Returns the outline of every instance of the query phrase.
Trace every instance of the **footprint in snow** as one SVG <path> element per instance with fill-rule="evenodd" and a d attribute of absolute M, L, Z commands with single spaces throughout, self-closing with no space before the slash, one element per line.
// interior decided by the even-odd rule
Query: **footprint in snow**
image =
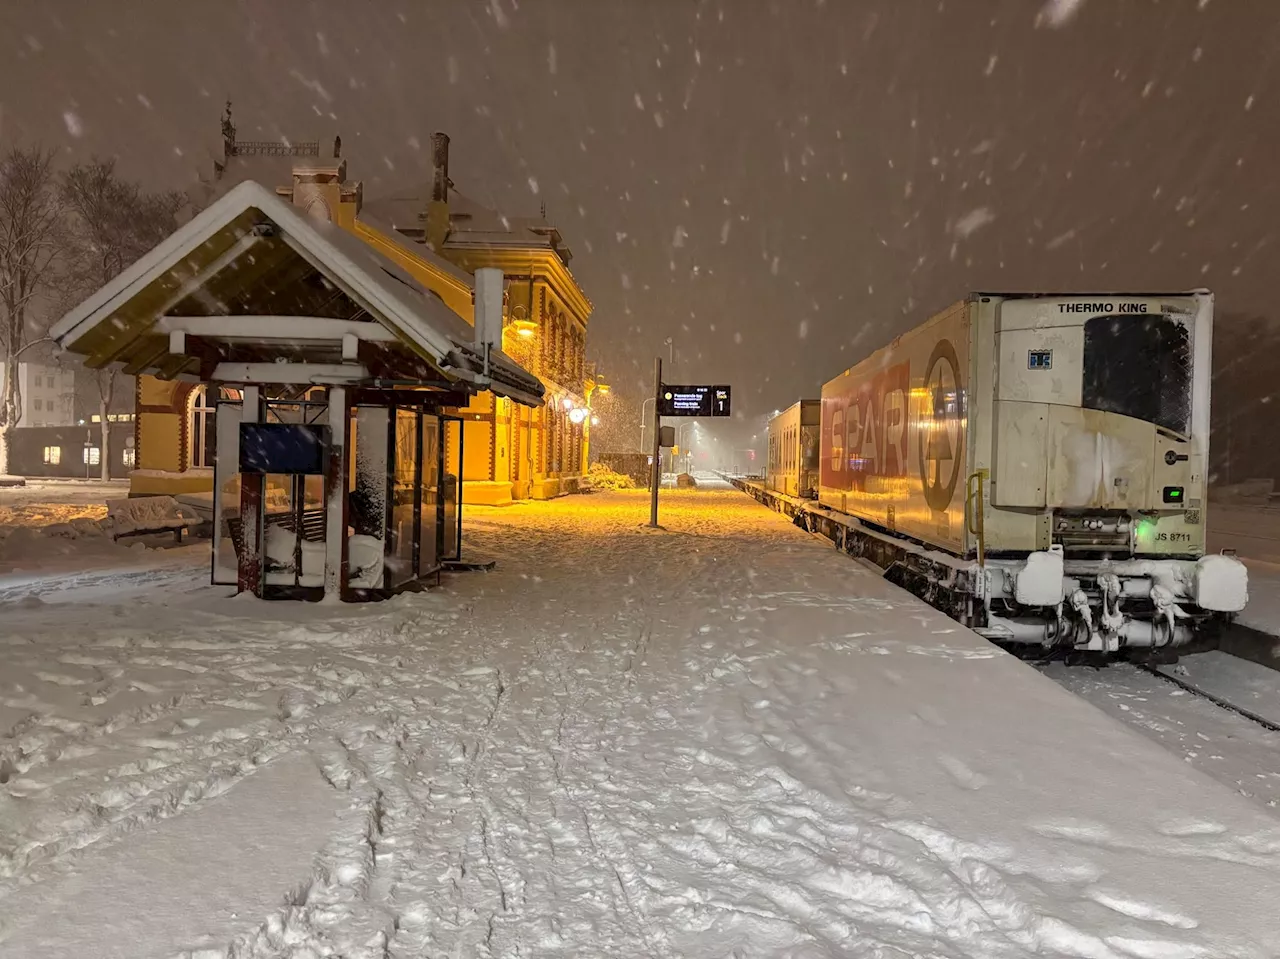
<path fill-rule="evenodd" d="M 1188 930 L 1197 928 L 1199 924 L 1198 920 L 1161 907 L 1119 895 L 1113 895 L 1101 890 L 1091 890 L 1088 895 L 1094 902 L 1129 918 L 1158 922 L 1175 928 Z"/>
<path fill-rule="evenodd" d="M 989 781 L 987 777 L 973 770 L 959 758 L 943 754 L 938 757 L 938 763 L 951 777 L 962 788 L 975 791 L 984 787 Z"/>
<path fill-rule="evenodd" d="M 1166 836 L 1181 838 L 1193 836 L 1202 836 L 1221 835 L 1227 831 L 1227 827 L 1219 823 L 1208 820 L 1186 819 L 1169 821 L 1156 827 L 1158 832 Z"/>

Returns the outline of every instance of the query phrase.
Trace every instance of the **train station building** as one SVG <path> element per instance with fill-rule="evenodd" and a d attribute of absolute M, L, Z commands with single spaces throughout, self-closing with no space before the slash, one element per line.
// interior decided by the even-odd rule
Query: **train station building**
<path fill-rule="evenodd" d="M 536 377 L 545 393 L 545 404 L 530 408 L 488 389 L 467 397 L 465 405 L 451 410 L 443 441 L 447 456 L 460 458 L 465 502 L 502 505 L 521 499 L 545 499 L 577 491 L 588 467 L 592 395 L 602 384 L 586 362 L 586 334 L 592 306 L 570 270 L 571 253 L 558 229 L 542 215 L 525 218 L 506 216 L 456 193 L 449 175 L 449 139 L 441 133 L 432 137 L 433 179 L 425 188 L 365 201 L 363 184 L 350 179 L 340 140 L 322 148 L 319 142 L 256 142 L 237 139 L 229 108 L 223 120 L 221 151 L 192 197 L 194 209 L 203 210 L 246 180 L 259 182 L 302 215 L 338 226 L 411 278 L 466 324 L 474 324 L 475 270 L 495 267 L 505 274 L 501 352 Z M 170 375 L 152 375 L 136 362 L 125 369 L 137 375 L 137 452 L 129 491 L 135 496 L 209 493 L 213 488 L 214 412 L 219 402 L 235 398 L 229 387 Z"/>

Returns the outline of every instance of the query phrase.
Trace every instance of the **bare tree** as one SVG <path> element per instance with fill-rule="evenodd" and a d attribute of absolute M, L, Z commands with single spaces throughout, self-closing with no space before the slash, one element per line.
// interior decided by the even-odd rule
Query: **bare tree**
<path fill-rule="evenodd" d="M 18 364 L 23 352 L 43 339 L 35 327 L 35 303 L 42 294 L 47 293 L 54 279 L 63 227 L 62 200 L 54 167 L 54 152 L 37 146 L 28 148 L 16 147 L 0 158 L 0 359 L 3 363 L 3 390 L 0 394 L 0 475 L 6 471 L 12 429 L 16 426 L 22 411 Z"/>
<path fill-rule="evenodd" d="M 176 216 L 186 199 L 179 193 L 150 193 L 136 183 L 122 179 L 116 172 L 114 159 L 93 158 L 72 168 L 63 176 L 61 193 L 71 218 L 69 253 L 76 265 L 81 294 L 86 295 L 104 285 L 170 234 L 177 227 Z M 118 380 L 118 369 L 111 367 L 96 372 L 101 430 L 101 477 L 108 480 L 110 473 L 110 441 L 109 420 Z"/>

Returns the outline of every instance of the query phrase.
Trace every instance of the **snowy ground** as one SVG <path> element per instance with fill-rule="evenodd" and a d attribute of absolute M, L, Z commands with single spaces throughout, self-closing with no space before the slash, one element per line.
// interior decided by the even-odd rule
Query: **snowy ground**
<path fill-rule="evenodd" d="M 197 548 L 127 555 L 134 567 L 0 578 L 0 957 L 52 957 L 573 956 L 1154 957 L 1158 959 L 1275 956 L 1280 914 L 1261 905 L 1280 897 L 1280 826 L 1254 805 L 734 491 L 665 491 L 662 532 L 645 531 L 646 494 L 605 494 L 467 513 L 470 544 L 500 559 L 497 573 L 452 578 L 443 590 L 358 608 L 263 603 L 207 587 L 207 557 Z"/>
<path fill-rule="evenodd" d="M 69 521 L 78 518 L 100 519 L 106 515 L 106 499 L 128 496 L 129 481 L 28 479 L 22 487 L 0 487 L 0 526 L 37 525 Z"/>
<path fill-rule="evenodd" d="M 1126 663 L 1098 669 L 1054 665 L 1044 668 L 1045 675 L 1181 757 L 1185 762 L 1246 797 L 1252 798 L 1272 810 L 1280 808 L 1280 735 L 1158 677 Z M 1189 657 L 1181 665 L 1194 676 L 1200 657 Z M 1224 697 L 1234 702 L 1243 698 L 1238 690 L 1223 689 Z"/>

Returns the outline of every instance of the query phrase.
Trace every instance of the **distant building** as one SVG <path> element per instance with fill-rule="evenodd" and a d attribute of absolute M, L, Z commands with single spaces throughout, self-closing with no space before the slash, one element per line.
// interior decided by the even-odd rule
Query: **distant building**
<path fill-rule="evenodd" d="M 74 371 L 50 365 L 23 362 L 18 364 L 17 371 L 20 405 L 16 427 L 72 426 L 76 421 L 76 384 Z M 5 370 L 0 366 L 0 396 L 5 392 Z"/>

